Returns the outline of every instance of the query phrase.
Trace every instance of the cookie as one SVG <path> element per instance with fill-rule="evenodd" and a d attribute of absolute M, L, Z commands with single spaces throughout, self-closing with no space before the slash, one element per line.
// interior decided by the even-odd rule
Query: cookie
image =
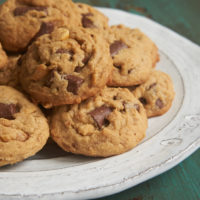
<path fill-rule="evenodd" d="M 2 67 L 3 68 L 7 63 L 7 56 L 5 52 L 2 48 L 1 42 L 0 45 L 0 71 Z"/>
<path fill-rule="evenodd" d="M 13 56 L 8 56 L 8 61 L 0 70 L 0 85 L 6 85 L 16 88 L 20 87 L 19 86 L 19 80 L 18 76 L 19 74 L 19 70 L 18 61 L 20 57 L 20 55 L 17 55 Z"/>
<path fill-rule="evenodd" d="M 93 97 L 79 104 L 67 106 L 58 107 L 54 112 L 51 119 L 51 135 L 54 141 L 65 151 L 88 156 L 101 157 L 106 157 L 123 153 L 131 149 L 139 143 L 144 138 L 147 127 L 147 119 L 145 110 L 141 103 L 136 99 L 128 89 L 116 88 L 105 88 L 95 97 Z"/>
<path fill-rule="evenodd" d="M 137 85 L 142 83 L 146 81 L 154 66 L 158 59 L 158 51 L 156 45 L 143 33 L 137 29 L 133 29 L 126 27 L 123 25 L 116 26 L 112 26 L 107 32 L 106 37 L 110 47 L 110 54 L 113 60 L 113 70 L 110 81 L 108 83 L 109 86 L 128 86 Z"/>
<path fill-rule="evenodd" d="M 58 1 L 50 0 L 43 0 L 45 1 L 37 0 L 8 0 L 0 6 L 0 40 L 5 50 L 13 52 L 20 52 L 24 51 L 31 42 L 36 38 L 44 34 L 52 32 L 56 26 L 68 25 L 69 23 L 76 24 L 76 12 L 73 11 L 77 7 L 69 0 L 56 0 Z"/>
<path fill-rule="evenodd" d="M 62 27 L 57 29 L 50 34 L 47 34 L 41 37 L 31 45 L 27 52 L 23 57 L 22 62 L 20 76 L 21 83 L 25 91 L 30 94 L 35 101 L 42 104 L 46 108 L 59 105 L 79 103 L 83 100 L 96 94 L 99 90 L 105 86 L 107 82 L 112 69 L 112 61 L 109 55 L 109 48 L 102 36 L 87 29 L 76 28 L 68 30 L 68 29 Z"/>
<path fill-rule="evenodd" d="M 80 26 L 81 24 L 82 28 L 87 28 L 99 31 L 104 31 L 102 30 L 108 29 L 109 25 L 108 24 L 108 19 L 104 14 L 92 7 L 86 4 L 80 3 L 78 3 L 76 4 L 79 10 L 80 18 L 79 16 L 80 22 Z"/>
<path fill-rule="evenodd" d="M 45 118 L 40 110 L 23 96 L 24 95 L 12 88 L 7 86 L 0 86 L 0 148 L 0 166 L 16 163 L 25 159 L 37 153 L 45 144 L 49 136 L 49 129 L 46 118 Z"/>
<path fill-rule="evenodd" d="M 155 70 L 151 73 L 149 78 L 146 82 L 142 84 L 133 91 L 134 96 L 140 100 L 146 109 L 147 114 L 148 118 L 161 115 L 167 112 L 170 108 L 172 104 L 175 94 L 172 81 L 170 77 L 165 73 L 160 71 Z"/>

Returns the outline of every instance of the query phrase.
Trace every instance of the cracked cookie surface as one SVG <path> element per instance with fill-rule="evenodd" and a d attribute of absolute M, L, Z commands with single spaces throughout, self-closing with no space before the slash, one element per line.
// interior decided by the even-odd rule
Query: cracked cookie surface
<path fill-rule="evenodd" d="M 69 0 L 34 0 L 8 0 L 0 6 L 0 40 L 5 50 L 15 52 L 19 52 L 24 51 L 31 42 L 36 38 L 42 35 L 53 31 L 54 27 L 59 26 L 72 24 L 76 26 L 77 18 L 77 9 L 74 3 Z"/>
<path fill-rule="evenodd" d="M 99 90 L 105 86 L 107 82 L 112 69 L 112 62 L 109 53 L 109 49 L 107 43 L 103 40 L 101 36 L 86 29 L 74 29 L 58 28 L 50 34 L 45 35 L 41 37 L 31 45 L 24 57 L 22 58 L 22 62 L 20 75 L 23 88 L 33 97 L 36 102 L 41 103 L 44 107 L 49 108 L 53 106 L 78 103 L 87 98 L 96 94 Z"/>
<path fill-rule="evenodd" d="M 142 83 L 146 81 L 148 77 L 156 63 L 159 59 L 158 51 L 156 45 L 143 33 L 137 29 L 132 29 L 127 27 L 123 25 L 116 25 L 107 30 L 106 37 L 110 47 L 110 54 L 112 58 L 113 62 L 113 70 L 110 81 L 108 83 L 109 86 L 128 86 L 137 85 Z"/>
<path fill-rule="evenodd" d="M 9 164 L 13 164 L 31 156 L 38 152 L 45 144 L 49 136 L 49 128 L 46 119 L 40 110 L 26 99 L 23 94 L 12 88 L 7 86 L 0 86 L 0 148 L 0 166 Z"/>
<path fill-rule="evenodd" d="M 98 157 L 105 157 L 120 154 L 129 150 L 135 146 L 144 138 L 147 127 L 147 119 L 145 110 L 141 103 L 136 99 L 128 89 L 116 88 L 105 88 L 95 97 L 93 97 L 79 104 L 68 106 L 64 106 L 56 108 L 51 118 L 51 136 L 58 145 L 66 151 L 72 153 Z"/>
<path fill-rule="evenodd" d="M 170 108 L 172 104 L 175 94 L 173 86 L 173 83 L 170 77 L 166 73 L 156 70 L 154 70 L 150 75 L 149 79 L 143 84 L 142 84 L 133 91 L 134 96 L 139 99 L 144 106 L 146 110 L 147 114 L 147 117 L 152 117 L 161 115 L 167 112 Z"/>

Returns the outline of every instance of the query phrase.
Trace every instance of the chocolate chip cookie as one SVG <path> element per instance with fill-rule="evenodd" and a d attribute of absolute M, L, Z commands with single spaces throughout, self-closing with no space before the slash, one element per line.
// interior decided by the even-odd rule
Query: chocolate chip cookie
<path fill-rule="evenodd" d="M 102 37 L 102 36 L 87 29 L 80 28 L 68 29 L 62 27 L 54 30 L 51 34 L 47 34 L 41 37 L 31 45 L 26 54 L 23 56 L 22 61 L 20 77 L 21 83 L 23 87 L 33 98 L 36 102 L 41 103 L 44 107 L 48 108 L 59 105 L 79 103 L 83 100 L 96 94 L 99 90 L 105 86 L 107 82 L 112 69 L 112 61 L 109 55 L 109 49 L 108 45 Z"/>
<path fill-rule="evenodd" d="M 76 23 L 76 10 L 75 12 L 76 6 L 69 0 L 42 0 L 44 1 L 38 0 L 8 0 L 0 6 L 0 40 L 5 50 L 15 52 L 19 52 L 24 51 L 31 42 L 36 38 L 44 34 L 52 32 L 56 26 L 68 25 L 68 24 L 72 23 L 75 27 Z"/>
<path fill-rule="evenodd" d="M 170 77 L 165 73 L 160 71 L 154 70 L 150 75 L 149 79 L 143 84 L 142 84 L 133 91 L 134 96 L 139 99 L 144 106 L 146 110 L 147 114 L 148 117 L 152 117 L 161 115 L 167 112 L 170 108 L 172 104 L 175 94 L 172 81 Z"/>
<path fill-rule="evenodd" d="M 8 60 L 4 67 L 0 68 L 0 85 L 6 85 L 11 86 L 17 88 L 19 87 L 19 77 L 18 79 L 19 71 L 18 60 L 20 59 L 20 55 L 17 55 L 13 56 L 8 56 Z"/>
<path fill-rule="evenodd" d="M 9 164 L 13 164 L 31 156 L 38 152 L 45 144 L 49 136 L 49 128 L 46 119 L 38 108 L 27 100 L 21 93 L 14 89 L 10 87 L 6 86 L 0 86 L 0 148 L 0 166 Z"/>
<path fill-rule="evenodd" d="M 106 38 L 110 46 L 110 54 L 113 60 L 113 70 L 110 81 L 108 83 L 109 86 L 128 86 L 137 85 L 142 83 L 146 81 L 153 68 L 159 57 L 157 48 L 155 44 L 144 34 L 140 30 L 136 29 L 132 29 L 124 26 L 125 25 L 120 25 L 116 26 L 113 26 L 109 29 L 108 29 Z"/>
<path fill-rule="evenodd" d="M 51 135 L 54 141 L 62 148 L 66 151 L 76 154 L 80 154 L 88 156 L 101 157 L 106 157 L 126 152 L 135 146 L 144 138 L 147 127 L 147 119 L 145 110 L 141 103 L 136 99 L 128 89 L 116 88 L 105 88 L 95 97 L 93 97 L 79 104 L 68 106 L 57 107 L 51 119 Z"/>
<path fill-rule="evenodd" d="M 108 19 L 104 14 L 92 7 L 86 4 L 80 3 L 78 3 L 76 4 L 79 10 L 80 17 L 78 18 L 81 20 L 80 23 L 83 28 L 88 28 L 99 31 L 102 31 L 108 28 Z"/>
<path fill-rule="evenodd" d="M 5 52 L 2 48 L 1 42 L 0 45 L 0 71 L 2 67 L 3 68 L 7 63 L 7 56 Z"/>

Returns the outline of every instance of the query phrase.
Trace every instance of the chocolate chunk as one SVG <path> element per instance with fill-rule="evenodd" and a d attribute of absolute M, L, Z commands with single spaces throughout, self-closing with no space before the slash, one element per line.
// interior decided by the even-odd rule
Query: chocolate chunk
<path fill-rule="evenodd" d="M 158 83 L 154 83 L 152 84 L 151 84 L 147 90 L 149 90 L 156 86 L 157 84 Z"/>
<path fill-rule="evenodd" d="M 77 76 L 71 75 L 61 74 L 61 78 L 67 80 L 68 80 L 68 85 L 67 89 L 68 91 L 73 93 L 73 94 L 77 95 L 78 91 L 79 88 L 84 81 L 83 79 Z M 47 77 L 46 81 L 44 85 L 48 87 L 51 87 L 55 74 L 54 76 L 55 71 L 59 73 L 59 69 L 55 69 L 51 71 L 50 72 Z"/>
<path fill-rule="evenodd" d="M 129 69 L 128 72 L 129 75 L 133 70 L 134 69 Z"/>
<path fill-rule="evenodd" d="M 78 90 L 81 85 L 83 84 L 84 80 L 81 78 L 77 76 L 71 75 L 63 75 L 63 78 L 67 80 L 68 80 L 68 85 L 67 89 L 70 93 L 71 92 L 76 95 L 78 94 Z"/>
<path fill-rule="evenodd" d="M 117 96 L 115 96 L 114 95 L 113 100 L 117 100 Z"/>
<path fill-rule="evenodd" d="M 129 48 L 128 47 L 124 42 L 120 41 L 116 41 L 110 45 L 110 53 L 112 57 L 119 53 L 119 51 L 125 48 Z"/>
<path fill-rule="evenodd" d="M 8 104 L 0 103 L 0 118 L 4 118 L 9 120 L 13 120 L 15 119 L 13 115 L 16 113 L 18 113 L 20 110 L 19 106 L 15 104 Z"/>
<path fill-rule="evenodd" d="M 54 24 L 50 22 L 43 22 L 40 27 L 40 30 L 35 34 L 37 35 L 35 35 L 33 40 L 34 40 L 41 36 L 45 34 L 49 34 L 49 33 L 53 32 L 54 28 Z"/>
<path fill-rule="evenodd" d="M 85 28 L 95 28 L 96 27 L 91 19 L 88 18 L 88 16 L 93 16 L 93 14 L 92 13 L 88 13 L 86 14 L 82 14 L 82 26 Z"/>
<path fill-rule="evenodd" d="M 144 105 L 147 105 L 147 100 L 145 98 L 141 97 L 140 99 L 139 97 L 140 102 Z"/>
<path fill-rule="evenodd" d="M 83 67 L 78 66 L 75 68 L 75 72 L 79 72 L 83 70 L 83 68 L 87 65 L 89 61 L 92 56 L 92 54 L 88 54 L 90 55 L 85 55 L 85 56 L 82 61 L 84 65 Z"/>
<path fill-rule="evenodd" d="M 77 72 L 81 72 L 83 68 L 84 67 L 81 67 L 77 66 L 74 71 Z"/>
<path fill-rule="evenodd" d="M 103 125 L 109 125 L 109 120 L 108 122 L 107 118 L 112 111 L 112 108 L 108 107 L 105 105 L 102 106 L 97 108 L 89 113 L 92 117 L 96 123 L 99 129 L 101 129 Z"/>
<path fill-rule="evenodd" d="M 118 69 L 120 72 L 122 67 L 120 65 L 114 64 L 114 67 Z"/>
<path fill-rule="evenodd" d="M 74 52 L 71 50 L 66 49 L 62 48 L 61 48 L 57 50 L 56 53 L 65 54 L 71 54 L 69 55 L 73 56 Z"/>
<path fill-rule="evenodd" d="M 164 105 L 161 99 L 159 97 L 156 101 L 156 105 L 161 109 L 165 106 Z"/>
<path fill-rule="evenodd" d="M 39 37 L 45 34 L 49 34 L 49 33 L 53 32 L 54 28 L 54 24 L 51 22 L 42 22 L 42 23 L 39 30 L 35 35 L 30 41 L 27 47 L 24 51 L 25 53 L 27 50 L 28 46 L 29 46 Z"/>
<path fill-rule="evenodd" d="M 87 56 L 85 56 L 85 57 L 82 61 L 85 65 L 88 64 L 89 61 L 91 57 L 91 55 Z"/>
<path fill-rule="evenodd" d="M 109 126 L 110 122 L 109 120 L 105 119 L 104 121 L 104 125 L 105 127 Z"/>
<path fill-rule="evenodd" d="M 29 11 L 34 10 L 39 11 L 43 11 L 47 12 L 47 7 L 35 6 L 37 7 L 29 7 L 25 6 L 27 7 L 17 7 L 13 12 L 15 17 L 16 16 L 21 16 L 28 12 Z"/>
<path fill-rule="evenodd" d="M 134 104 L 134 108 L 139 112 L 140 112 L 140 106 L 138 104 Z"/>
<path fill-rule="evenodd" d="M 51 65 L 51 62 L 47 61 L 45 65 L 48 67 Z"/>

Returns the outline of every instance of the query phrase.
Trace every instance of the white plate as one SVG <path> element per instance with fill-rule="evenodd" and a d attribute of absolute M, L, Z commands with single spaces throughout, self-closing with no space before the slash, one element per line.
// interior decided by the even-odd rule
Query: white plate
<path fill-rule="evenodd" d="M 0 169 L 0 199 L 7 200 L 25 199 L 28 200 L 36 199 L 49 200 L 62 200 L 87 199 L 100 197 L 122 191 L 160 174 L 176 165 L 191 154 L 200 147 L 200 133 L 199 129 L 200 123 L 200 48 L 188 40 L 166 28 L 146 18 L 117 10 L 109 9 L 99 9 L 103 12 L 110 18 L 111 24 L 117 24 L 122 23 L 130 27 L 138 27 L 156 42 L 160 50 L 161 60 L 157 67 L 168 73 L 172 78 L 175 86 L 176 96 L 172 107 L 168 113 L 161 117 L 154 118 L 149 121 L 149 126 L 147 136 L 143 142 L 131 151 L 121 155 L 104 159 L 95 159 L 67 154 L 50 144 L 41 152 L 37 156 L 11 167 L 5 167 Z"/>

